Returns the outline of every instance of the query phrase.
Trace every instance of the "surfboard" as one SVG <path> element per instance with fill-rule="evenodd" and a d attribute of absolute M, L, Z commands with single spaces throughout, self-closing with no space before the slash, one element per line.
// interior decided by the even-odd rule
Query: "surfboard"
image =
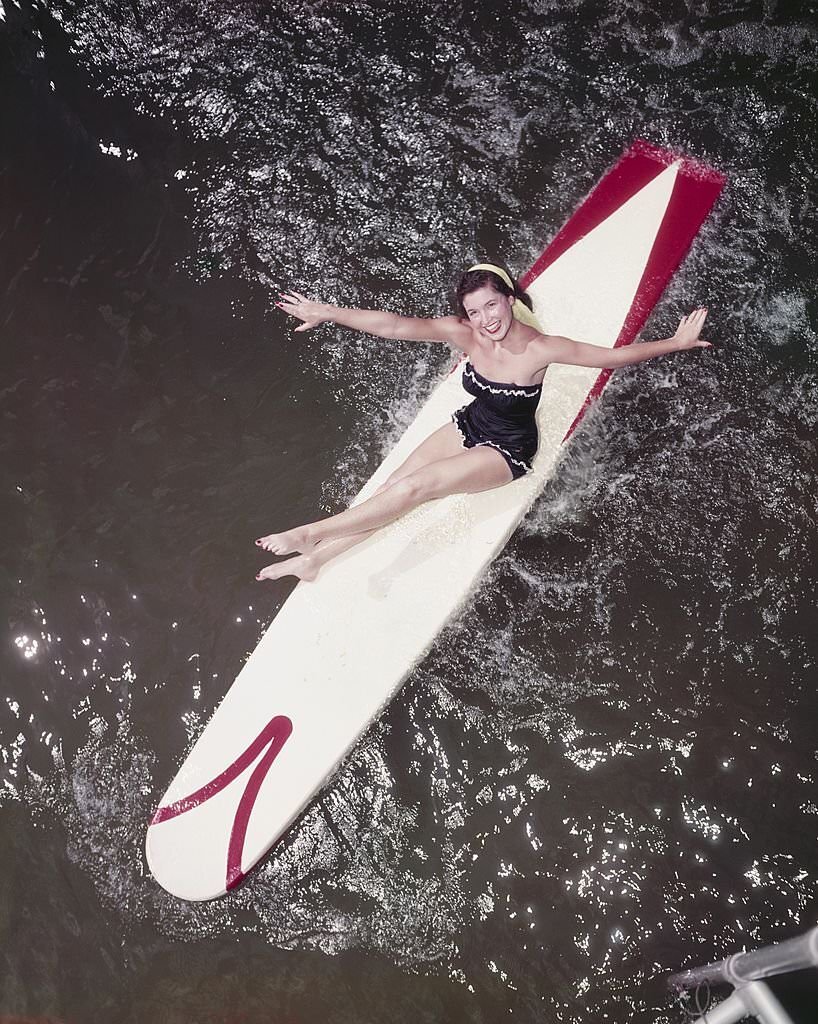
<path fill-rule="evenodd" d="M 146 861 L 159 884 L 180 899 L 199 901 L 221 896 L 240 882 L 290 826 L 427 651 L 442 627 L 460 608 L 552 475 L 563 446 L 612 372 L 571 366 L 550 366 L 546 374 L 538 414 L 540 443 L 531 474 L 497 489 L 427 503 L 326 565 L 313 583 L 300 582 L 282 606 L 174 777 L 151 821 L 146 838 Z M 702 164 L 638 139 L 603 177 L 522 279 L 544 331 L 610 347 L 631 343 L 690 246 L 724 185 L 725 176 Z M 462 388 L 460 373 L 452 373 L 437 384 L 412 423 L 355 500 L 365 500 L 427 435 L 450 419 L 451 413 L 472 398 Z"/>

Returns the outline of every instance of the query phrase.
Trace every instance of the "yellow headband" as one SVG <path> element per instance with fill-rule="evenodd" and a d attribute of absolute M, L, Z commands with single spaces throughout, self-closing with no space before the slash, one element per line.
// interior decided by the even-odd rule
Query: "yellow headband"
<path fill-rule="evenodd" d="M 507 285 L 513 293 L 516 291 L 514 284 L 507 272 L 500 267 L 492 264 L 484 263 L 480 263 L 468 268 L 468 272 L 483 270 L 491 272 L 500 277 Z"/>
<path fill-rule="evenodd" d="M 542 332 L 542 329 L 536 317 L 522 301 L 517 301 L 515 294 L 512 309 L 513 315 L 515 319 Z M 470 267 L 467 272 L 483 270 L 493 273 L 502 279 L 512 291 L 512 293 L 516 293 L 515 285 L 507 272 L 498 266 L 486 263 L 480 263 Z"/>

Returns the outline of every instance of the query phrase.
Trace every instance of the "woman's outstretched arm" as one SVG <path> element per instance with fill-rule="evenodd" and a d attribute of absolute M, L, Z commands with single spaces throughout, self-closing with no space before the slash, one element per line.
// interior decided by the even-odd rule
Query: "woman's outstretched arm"
<path fill-rule="evenodd" d="M 384 311 L 346 308 L 313 301 L 294 291 L 282 293 L 282 300 L 276 303 L 277 307 L 301 320 L 302 324 L 294 329 L 298 332 L 303 332 L 323 322 L 331 322 L 383 338 L 447 343 L 460 350 L 468 352 L 473 336 L 471 328 L 455 316 L 436 318 L 423 318 L 407 317 Z"/>
<path fill-rule="evenodd" d="M 640 362 L 672 352 L 697 347 L 711 347 L 709 342 L 700 339 L 699 335 L 707 315 L 707 308 L 699 308 L 681 319 L 678 329 L 671 338 L 650 342 L 633 343 L 612 349 L 556 336 L 549 336 L 544 339 L 544 349 L 549 363 L 558 363 L 611 369 Z"/>

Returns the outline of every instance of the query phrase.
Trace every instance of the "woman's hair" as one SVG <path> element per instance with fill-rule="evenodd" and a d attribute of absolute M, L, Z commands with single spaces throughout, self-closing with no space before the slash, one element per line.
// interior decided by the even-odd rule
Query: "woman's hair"
<path fill-rule="evenodd" d="M 511 290 L 506 281 L 497 274 L 492 271 L 482 269 L 466 271 L 457 278 L 454 286 L 453 299 L 455 308 L 459 316 L 467 318 L 464 304 L 464 300 L 467 295 L 485 286 L 491 287 L 494 291 L 507 296 L 513 296 L 527 306 L 529 310 L 533 310 L 533 304 L 530 298 L 519 286 L 515 278 L 510 274 L 505 266 L 498 263 L 508 274 L 514 286 Z"/>

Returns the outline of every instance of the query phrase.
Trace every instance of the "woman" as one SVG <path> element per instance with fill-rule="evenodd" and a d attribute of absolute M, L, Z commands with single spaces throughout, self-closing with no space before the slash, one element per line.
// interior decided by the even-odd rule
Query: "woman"
<path fill-rule="evenodd" d="M 429 436 L 368 500 L 333 516 L 258 539 L 255 544 L 274 554 L 296 556 L 260 570 L 258 580 L 294 575 L 303 580 L 313 580 L 323 564 L 421 503 L 455 493 L 477 492 L 503 485 L 529 471 L 538 441 L 535 415 L 545 372 L 552 362 L 599 368 L 617 368 L 675 351 L 710 345 L 698 337 L 708 312 L 701 307 L 682 319 L 673 338 L 612 349 L 541 333 L 530 311 L 530 301 L 500 266 L 479 263 L 463 274 L 456 288 L 458 315 L 431 319 L 405 317 L 381 311 L 348 309 L 315 302 L 295 291 L 283 293 L 279 308 L 303 321 L 296 331 L 303 332 L 323 322 L 332 322 L 384 338 L 446 343 L 468 357 L 463 373 L 463 385 L 475 399 Z"/>

